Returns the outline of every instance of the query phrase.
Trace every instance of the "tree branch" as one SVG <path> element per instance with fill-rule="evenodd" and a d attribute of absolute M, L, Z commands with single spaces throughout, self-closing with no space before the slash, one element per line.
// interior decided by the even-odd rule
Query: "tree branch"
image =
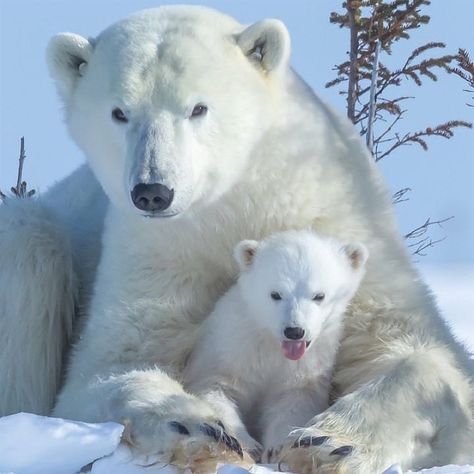
<path fill-rule="evenodd" d="M 357 73 L 358 37 L 356 25 L 355 12 L 356 12 L 352 0 L 348 0 L 346 6 L 348 17 L 350 36 L 350 54 L 348 82 L 347 107 L 347 115 L 350 120 L 354 122 L 355 110 L 355 106 L 357 98 L 356 88 L 357 78 Z"/>
<path fill-rule="evenodd" d="M 21 137 L 20 144 L 20 148 L 19 161 L 16 186 L 10 188 L 13 195 L 19 198 L 32 197 L 35 193 L 34 189 L 27 191 L 27 183 L 22 179 L 24 162 L 26 158 L 25 146 L 25 142 L 24 137 Z M 4 202 L 8 198 L 0 189 L 0 200 Z"/>
<path fill-rule="evenodd" d="M 366 142 L 369 149 L 373 156 L 373 147 L 374 143 L 373 128 L 376 106 L 376 101 L 375 97 L 376 91 L 376 86 L 378 70 L 378 66 L 379 54 L 381 46 L 380 40 L 378 40 L 376 46 L 374 55 L 374 59 L 372 69 L 372 74 L 370 90 L 369 109 L 367 121 L 367 125 Z"/>
<path fill-rule="evenodd" d="M 446 236 L 436 240 L 432 240 L 430 236 L 426 235 L 430 227 L 437 226 L 443 228 L 442 224 L 454 218 L 454 215 L 440 220 L 433 221 L 429 218 L 421 225 L 411 231 L 405 235 L 405 239 L 417 239 L 414 243 L 407 244 L 409 248 L 415 248 L 412 255 L 426 256 L 425 250 L 429 248 L 446 239 Z"/>

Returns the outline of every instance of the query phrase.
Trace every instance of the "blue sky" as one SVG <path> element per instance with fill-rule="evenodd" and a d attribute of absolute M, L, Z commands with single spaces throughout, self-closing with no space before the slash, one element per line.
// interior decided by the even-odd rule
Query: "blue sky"
<path fill-rule="evenodd" d="M 44 52 L 48 39 L 57 32 L 69 31 L 93 37 L 111 23 L 137 10 L 175 2 L 161 2 L 145 0 L 85 0 L 77 1 L 55 0 L 0 0 L 0 189 L 8 189 L 15 181 L 20 136 L 25 135 L 28 157 L 25 166 L 25 178 L 36 188 L 42 190 L 74 169 L 85 159 L 70 138 L 62 121 L 61 107 L 45 65 Z M 446 240 L 433 248 L 423 260 L 429 263 L 474 263 L 474 131 L 460 129 L 451 141 L 434 138 L 427 153 L 416 147 L 405 147 L 381 162 L 380 166 L 392 191 L 405 187 L 413 188 L 410 201 L 396 206 L 402 231 L 407 232 L 430 216 L 435 219 L 454 215 L 455 219 L 445 224 L 443 229 L 432 231 L 435 238 L 446 236 Z M 324 84 L 333 77 L 332 67 L 343 60 L 348 47 L 348 33 L 328 22 L 329 13 L 343 2 L 334 0 L 203 0 L 196 2 L 219 9 L 247 24 L 271 16 L 285 21 L 292 36 L 293 49 L 292 62 L 294 67 L 319 95 L 343 112 L 345 106 L 344 99 L 334 90 L 325 89 Z M 390 64 L 400 64 L 412 49 L 428 41 L 444 41 L 450 53 L 462 46 L 474 53 L 473 34 L 474 0 L 441 1 L 434 0 L 427 12 L 433 17 L 429 25 L 413 33 L 411 39 L 396 46 Z M 420 89 L 413 86 L 403 90 L 403 95 L 416 95 L 407 117 L 402 123 L 402 130 L 420 129 L 451 119 L 474 121 L 474 109 L 464 105 L 471 97 L 461 90 L 466 86 L 454 77 L 441 75 L 439 83 L 430 83 Z"/>

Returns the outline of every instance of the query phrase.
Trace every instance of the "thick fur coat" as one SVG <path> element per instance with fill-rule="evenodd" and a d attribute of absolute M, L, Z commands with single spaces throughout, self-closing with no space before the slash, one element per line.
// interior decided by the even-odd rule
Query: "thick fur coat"
<path fill-rule="evenodd" d="M 170 6 L 141 12 L 114 25 L 91 41 L 73 33 L 53 37 L 48 50 L 49 68 L 64 102 L 68 129 L 89 162 L 38 200 L 0 206 L 0 258 L 3 264 L 0 291 L 0 340 L 11 348 L 0 353 L 1 378 L 0 411 L 4 414 L 22 410 L 49 411 L 59 383 L 62 348 L 75 314 L 83 312 L 82 329 L 71 353 L 66 378 L 52 414 L 85 421 L 117 420 L 126 423 L 129 442 L 140 452 L 159 454 L 165 460 L 192 464 L 194 460 L 221 456 L 220 445 L 236 453 L 235 444 L 215 435 L 221 414 L 210 403 L 184 391 L 180 382 L 185 362 L 195 342 L 197 328 L 238 274 L 231 250 L 241 239 L 260 239 L 280 230 L 310 227 L 343 241 L 361 241 L 370 252 L 366 275 L 345 320 L 345 329 L 336 369 L 334 403 L 289 438 L 282 454 L 294 472 L 344 472 L 374 474 L 398 461 L 407 469 L 473 460 L 473 400 L 472 363 L 440 317 L 432 297 L 412 265 L 396 225 L 389 196 L 380 175 L 354 128 L 321 102 L 289 66 L 290 40 L 283 23 L 269 19 L 247 27 L 220 13 L 200 7 Z M 172 190 L 173 200 L 165 210 L 148 212 L 138 209 L 130 195 L 137 185 L 155 183 Z M 330 455 L 336 448 L 349 445 L 354 448 L 349 455 Z M 36 326 L 34 343 L 29 334 Z"/>

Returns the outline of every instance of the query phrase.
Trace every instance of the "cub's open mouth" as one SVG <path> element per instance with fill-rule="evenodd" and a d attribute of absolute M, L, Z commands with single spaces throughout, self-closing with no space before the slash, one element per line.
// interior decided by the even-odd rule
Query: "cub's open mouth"
<path fill-rule="evenodd" d="M 311 341 L 293 340 L 284 340 L 281 344 L 283 355 L 287 358 L 291 360 L 297 360 L 301 359 L 304 355 L 306 350 L 311 343 Z"/>

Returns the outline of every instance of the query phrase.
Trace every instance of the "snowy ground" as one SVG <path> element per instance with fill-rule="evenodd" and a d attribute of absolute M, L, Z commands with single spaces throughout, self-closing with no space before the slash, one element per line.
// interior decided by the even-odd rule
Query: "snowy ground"
<path fill-rule="evenodd" d="M 121 425 L 115 423 L 89 424 L 38 416 L 30 414 L 22 413 L 0 418 L 0 474 L 76 474 L 80 471 L 92 474 L 179 474 L 172 467 L 155 465 L 148 459 L 133 459 L 127 447 L 118 446 L 123 429 Z M 236 466 L 224 465 L 219 467 L 216 474 L 270 474 L 275 472 L 272 467 L 254 466 L 248 470 Z M 421 471 L 425 474 L 474 474 L 474 466 L 446 466 L 444 467 Z M 402 474 L 401 468 L 393 466 L 383 474 Z M 81 470 L 85 466 L 89 467 Z"/>
<path fill-rule="evenodd" d="M 91 474 L 177 474 L 171 467 L 142 467 L 148 464 L 147 460 L 132 460 L 131 455 L 127 448 L 121 446 L 117 449 L 123 427 L 114 423 L 107 423 L 96 425 L 54 419 L 25 414 L 19 414 L 8 417 L 0 418 L 0 474 L 76 474 L 82 467 L 94 462 L 91 467 Z M 474 267 L 459 265 L 440 268 L 425 266 L 420 266 L 422 274 L 436 296 L 440 309 L 456 335 L 464 342 L 470 351 L 474 353 Z M 221 466 L 217 474 L 268 474 L 274 472 L 270 467 L 254 466 L 250 471 L 234 466 Z M 425 474 L 474 474 L 474 467 L 466 466 L 446 466 L 422 471 Z M 395 465 L 385 474 L 401 474 L 401 470 Z"/>
<path fill-rule="evenodd" d="M 459 340 L 463 341 L 469 350 L 474 353 L 474 265 L 448 265 L 441 267 L 420 264 L 419 267 L 424 279 L 431 288 L 436 298 L 443 317 L 447 320 L 453 331 Z"/>

